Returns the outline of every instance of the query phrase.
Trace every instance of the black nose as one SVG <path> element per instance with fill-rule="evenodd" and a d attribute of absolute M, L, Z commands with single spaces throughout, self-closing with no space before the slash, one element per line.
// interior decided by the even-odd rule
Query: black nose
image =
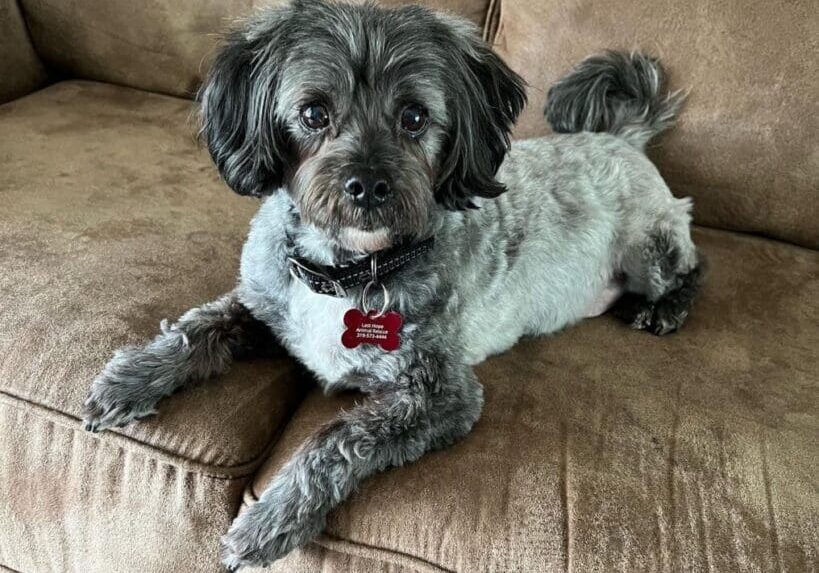
<path fill-rule="evenodd" d="M 390 194 L 390 186 L 386 179 L 373 173 L 362 173 L 348 178 L 344 186 L 345 191 L 357 206 L 368 208 L 376 207 L 382 205 L 388 198 Z"/>

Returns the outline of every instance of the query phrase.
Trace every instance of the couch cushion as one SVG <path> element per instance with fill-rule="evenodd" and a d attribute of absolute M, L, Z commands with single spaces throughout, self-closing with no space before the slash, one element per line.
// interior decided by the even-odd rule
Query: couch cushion
<path fill-rule="evenodd" d="M 608 572 L 613 571 L 808 571 L 816 567 L 819 542 L 817 482 L 819 379 L 819 254 L 799 247 L 715 230 L 697 230 L 694 237 L 710 264 L 705 286 L 687 324 L 678 334 L 661 338 L 630 330 L 609 316 L 590 320 L 551 338 L 527 340 L 476 369 L 486 389 L 485 412 L 471 435 L 451 449 L 427 455 L 417 463 L 376 476 L 331 516 L 326 535 L 318 540 L 326 562 L 344 563 L 344 552 L 424 571 Z M 305 400 L 246 496 L 251 502 L 306 435 L 356 397 L 326 398 L 315 392 Z M 287 560 L 272 570 L 289 571 Z M 327 565 L 322 571 L 344 570 Z"/>
<path fill-rule="evenodd" d="M 252 467 L 226 474 L 217 467 L 212 473 L 199 467 L 189 469 L 164 457 L 107 438 L 93 439 L 78 427 L 77 421 L 0 397 L 0 538 L 0 571 L 6 566 L 15 573 L 81 572 L 86 573 L 225 573 L 219 562 L 219 537 L 227 530 L 235 514 L 237 503 Z"/>
<path fill-rule="evenodd" d="M 0 184 L 0 245 L 0 396 L 4 401 L 30 405 L 44 415 L 79 423 L 82 402 L 91 381 L 119 345 L 144 342 L 156 334 L 161 318 L 173 319 L 189 308 L 210 300 L 233 288 L 238 270 L 238 257 L 255 201 L 236 197 L 219 181 L 206 153 L 198 148 L 191 119 L 192 102 L 109 85 L 66 81 L 0 107 L 0 162 L 4 166 Z M 152 455 L 221 475 L 248 469 L 271 442 L 277 430 L 299 400 L 302 390 L 288 361 L 237 364 L 228 376 L 166 400 L 157 417 L 102 436 L 127 448 L 144 448 Z"/>
<path fill-rule="evenodd" d="M 282 4 L 285 0 L 161 0 L 149 2 L 134 2 L 130 0 L 110 0 L 103 3 L 93 0 L 23 0 L 28 21 L 37 50 L 49 64 L 74 76 L 116 83 L 153 91 L 189 97 L 194 94 L 207 67 L 207 61 L 222 34 L 234 25 L 234 20 L 246 16 L 260 6 Z M 483 24 L 489 0 L 425 0 L 420 3 L 459 13 L 479 25 Z M 381 4 L 390 6 L 410 3 L 406 0 L 381 0 Z"/>
<path fill-rule="evenodd" d="M 584 57 L 608 48 L 627 49 L 638 48 L 660 56 L 669 70 L 673 87 L 692 90 L 679 124 L 652 153 L 676 194 L 695 197 L 695 220 L 704 225 L 761 233 L 815 248 L 819 246 L 819 119 L 815 100 L 819 89 L 819 60 L 816 55 L 817 3 L 813 0 L 785 2 L 707 0 L 696 2 L 653 0 L 603 2 L 591 0 L 531 0 L 524 2 L 499 0 L 500 13 L 495 49 L 529 82 L 530 104 L 518 126 L 517 136 L 531 136 L 548 131 L 542 116 L 548 86 Z"/>
<path fill-rule="evenodd" d="M 424 573 L 423 566 L 419 569 L 415 564 L 399 565 L 394 562 L 386 562 L 366 552 L 360 554 L 354 547 L 344 547 L 348 551 L 342 552 L 315 544 L 310 544 L 300 549 L 292 552 L 278 561 L 271 567 L 263 567 L 255 566 L 242 569 L 242 573 L 269 573 L 276 571 L 291 573 Z"/>
<path fill-rule="evenodd" d="M 45 71 L 30 41 L 24 20 L 16 0 L 0 0 L 0 64 L 0 104 L 30 92 L 39 87 L 45 80 Z"/>

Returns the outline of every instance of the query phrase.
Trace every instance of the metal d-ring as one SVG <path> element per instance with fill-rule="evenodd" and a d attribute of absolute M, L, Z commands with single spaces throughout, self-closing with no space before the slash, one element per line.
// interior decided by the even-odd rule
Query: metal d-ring
<path fill-rule="evenodd" d="M 373 253 L 370 258 L 371 283 L 379 284 L 378 278 L 377 271 L 377 253 Z"/>
<path fill-rule="evenodd" d="M 370 309 L 367 303 L 368 293 L 373 285 L 381 286 L 384 298 L 384 302 L 380 311 L 376 316 L 379 317 L 385 314 L 389 306 L 390 300 L 389 291 L 383 283 L 377 283 L 373 281 L 369 281 L 365 286 L 362 292 L 361 306 L 364 314 L 369 314 Z"/>
<path fill-rule="evenodd" d="M 362 292 L 361 306 L 364 313 L 368 314 L 370 309 L 367 303 L 369 292 L 372 286 L 380 286 L 383 292 L 384 302 L 380 312 L 375 316 L 379 317 L 385 314 L 389 306 L 390 299 L 389 292 L 385 285 L 378 280 L 377 267 L 377 253 L 373 253 L 370 258 L 370 268 L 371 276 L 370 280 L 365 286 Z"/>

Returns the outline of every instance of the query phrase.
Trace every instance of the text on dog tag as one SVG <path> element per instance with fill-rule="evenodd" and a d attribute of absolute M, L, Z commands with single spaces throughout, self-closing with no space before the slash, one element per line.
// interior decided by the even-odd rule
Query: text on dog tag
<path fill-rule="evenodd" d="M 355 348 L 362 344 L 379 345 L 384 351 L 393 351 L 399 348 L 400 344 L 399 331 L 403 323 L 403 318 L 398 312 L 392 311 L 380 315 L 375 311 L 370 311 L 365 314 L 356 307 L 347 311 L 344 316 L 344 323 L 347 328 L 342 335 L 341 342 L 347 348 Z"/>

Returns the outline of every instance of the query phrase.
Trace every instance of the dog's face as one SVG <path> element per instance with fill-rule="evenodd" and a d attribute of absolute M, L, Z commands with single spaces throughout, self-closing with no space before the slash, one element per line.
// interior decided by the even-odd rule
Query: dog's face
<path fill-rule="evenodd" d="M 282 188 L 291 195 L 303 221 L 324 231 L 331 240 L 352 251 L 371 252 L 387 247 L 397 238 L 424 234 L 437 208 L 462 209 L 470 206 L 473 196 L 494 197 L 505 191 L 494 177 L 509 145 L 508 134 L 526 99 L 520 78 L 484 45 L 471 24 L 415 6 L 393 9 L 327 3 L 320 0 L 303 0 L 263 13 L 230 38 L 216 60 L 201 93 L 203 129 L 212 156 L 226 182 L 238 193 L 261 196 Z"/>

